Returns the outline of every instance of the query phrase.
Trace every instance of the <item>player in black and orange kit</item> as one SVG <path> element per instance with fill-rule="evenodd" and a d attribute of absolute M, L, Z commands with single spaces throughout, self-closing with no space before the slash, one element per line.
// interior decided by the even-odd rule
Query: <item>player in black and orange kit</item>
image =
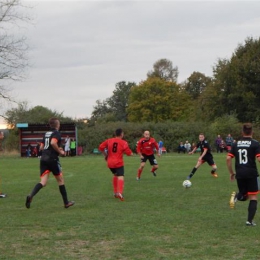
<path fill-rule="evenodd" d="M 102 152 L 106 159 L 108 168 L 110 169 L 113 175 L 114 175 L 112 180 L 114 192 L 114 198 L 118 198 L 122 201 L 124 201 L 123 190 L 124 192 L 124 167 L 123 154 L 125 154 L 129 156 L 133 155 L 133 153 L 129 147 L 128 143 L 124 140 L 123 139 L 124 134 L 122 129 L 120 128 L 115 131 L 115 137 L 106 140 L 99 145 L 99 150 Z"/>
<path fill-rule="evenodd" d="M 158 144 L 154 138 L 150 137 L 150 133 L 149 131 L 145 131 L 144 133 L 144 137 L 139 140 L 137 146 L 137 154 L 139 155 L 141 159 L 141 163 L 139 168 L 138 169 L 136 180 L 140 180 L 141 176 L 143 170 L 147 160 L 149 160 L 150 164 L 152 167 L 151 171 L 155 177 L 156 175 L 156 171 L 158 168 L 158 164 L 156 159 L 154 155 L 154 149 L 156 149 L 158 157 L 159 156 L 160 157 Z"/>
<path fill-rule="evenodd" d="M 217 178 L 218 176 L 216 172 L 217 167 L 214 161 L 213 156 L 211 153 L 210 145 L 209 144 L 205 139 L 205 137 L 203 133 L 199 134 L 199 141 L 197 144 L 189 154 L 193 154 L 199 147 L 201 151 L 201 152 L 196 165 L 192 170 L 188 177 L 187 178 L 188 180 L 192 178 L 192 177 L 200 166 L 204 163 L 206 162 L 212 167 L 211 174 L 213 177 Z"/>
<path fill-rule="evenodd" d="M 227 155 L 227 165 L 230 175 L 230 180 L 232 181 L 237 180 L 238 193 L 232 192 L 230 200 L 230 207 L 234 208 L 237 200 L 242 201 L 249 200 L 248 211 L 248 215 L 246 223 L 247 226 L 254 226 L 256 225 L 253 221 L 255 215 L 257 210 L 257 194 L 259 193 L 258 180 L 258 176 L 259 176 L 256 164 L 256 158 L 260 163 L 260 146 L 259 142 L 253 139 L 252 136 L 253 132 L 251 123 L 244 123 L 242 131 L 243 137 L 239 140 L 231 147 L 231 151 Z M 232 158 L 235 158 L 235 172 L 233 171 L 232 162 Z"/>
<path fill-rule="evenodd" d="M 42 150 L 42 155 L 40 161 L 40 174 L 41 182 L 37 183 L 32 191 L 26 198 L 25 206 L 29 209 L 33 198 L 41 189 L 47 185 L 48 180 L 50 172 L 52 172 L 58 184 L 60 193 L 61 193 L 65 208 L 69 208 L 69 207 L 74 205 L 74 201 L 68 201 L 67 194 L 64 182 L 64 180 L 59 159 L 59 155 L 64 156 L 65 152 L 60 148 L 61 144 L 61 135 L 59 131 L 60 125 L 60 121 L 56 118 L 51 118 L 49 121 L 50 131 L 46 132 L 40 145 L 40 150 Z"/>

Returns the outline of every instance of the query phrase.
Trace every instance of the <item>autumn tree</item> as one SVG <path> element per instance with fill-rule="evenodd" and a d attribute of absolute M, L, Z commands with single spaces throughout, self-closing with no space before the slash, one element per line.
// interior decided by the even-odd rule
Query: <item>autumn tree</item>
<path fill-rule="evenodd" d="M 181 90 L 180 86 L 173 82 L 168 82 L 159 78 L 154 77 L 148 79 L 137 86 L 133 87 L 130 93 L 129 106 L 127 110 L 128 112 L 128 118 L 130 122 L 162 122 L 168 120 L 177 121 L 181 121 L 187 119 L 191 113 L 190 108 L 190 100 L 188 94 Z"/>

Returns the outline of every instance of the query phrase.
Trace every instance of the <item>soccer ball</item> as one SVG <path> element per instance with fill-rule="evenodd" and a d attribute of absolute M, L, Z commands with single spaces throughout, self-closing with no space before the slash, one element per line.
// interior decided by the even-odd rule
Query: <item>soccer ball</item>
<path fill-rule="evenodd" d="M 191 181 L 187 180 L 186 179 L 183 183 L 183 187 L 188 188 L 190 188 L 192 184 Z"/>

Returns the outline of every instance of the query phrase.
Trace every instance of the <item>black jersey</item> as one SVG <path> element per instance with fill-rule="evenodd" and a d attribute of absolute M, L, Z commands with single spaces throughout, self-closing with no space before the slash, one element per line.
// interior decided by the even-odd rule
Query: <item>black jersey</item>
<path fill-rule="evenodd" d="M 43 148 L 41 160 L 46 161 L 53 160 L 57 160 L 59 155 L 59 153 L 52 148 L 51 141 L 52 139 L 56 139 L 57 141 L 58 146 L 60 147 L 61 143 L 61 135 L 59 131 L 55 129 L 51 129 L 50 131 L 46 132 L 43 138 L 43 140 L 44 148 Z"/>
<path fill-rule="evenodd" d="M 205 148 L 207 151 L 205 155 L 205 156 L 207 155 L 211 155 L 211 149 L 209 143 L 205 140 L 198 142 L 196 146 L 198 149 L 199 147 L 201 151 L 201 155 L 204 151 Z"/>
<path fill-rule="evenodd" d="M 260 146 L 259 142 L 249 137 L 243 137 L 243 138 L 239 140 L 232 146 L 231 150 L 228 155 L 232 157 L 232 158 L 235 157 L 235 165 L 236 177 L 237 179 L 244 178 L 250 178 L 258 176 L 258 173 L 256 163 L 256 157 L 260 157 Z"/>

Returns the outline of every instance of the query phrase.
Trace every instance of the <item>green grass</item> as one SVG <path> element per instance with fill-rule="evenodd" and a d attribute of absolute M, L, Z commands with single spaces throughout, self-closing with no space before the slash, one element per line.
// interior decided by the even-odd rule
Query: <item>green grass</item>
<path fill-rule="evenodd" d="M 39 159 L 7 157 L 0 157 L 0 173 L 2 181 L 2 192 L 7 193 L 7 198 L 0 200 L 0 259 L 14 260 L 57 259 L 112 259 L 162 259 L 196 259 L 200 260 L 209 259 L 247 259 L 252 260 L 260 258 L 259 235 L 260 218 L 257 214 L 255 220 L 259 225 L 255 227 L 245 227 L 248 202 L 239 202 L 235 209 L 231 210 L 228 203 L 232 191 L 236 189 L 236 184 L 230 182 L 225 160 L 226 154 L 213 154 L 218 167 L 219 178 L 210 177 L 210 167 L 206 164 L 201 166 L 192 179 L 192 186 L 189 190 L 182 187 L 182 183 L 197 161 L 198 154 L 190 155 L 167 154 L 158 159 L 159 167 L 157 177 L 153 177 L 150 171 L 150 165 L 146 165 L 140 182 L 135 181 L 137 168 L 139 167 L 139 156 L 125 158 L 125 203 L 113 198 L 112 175 L 106 167 L 103 157 L 99 155 L 70 158 L 61 158 L 67 190 L 70 199 L 76 202 L 75 206 L 68 209 L 64 209 L 55 179 L 51 176 L 48 185 L 37 194 L 29 210 L 24 206 L 26 196 L 39 180 Z"/>

